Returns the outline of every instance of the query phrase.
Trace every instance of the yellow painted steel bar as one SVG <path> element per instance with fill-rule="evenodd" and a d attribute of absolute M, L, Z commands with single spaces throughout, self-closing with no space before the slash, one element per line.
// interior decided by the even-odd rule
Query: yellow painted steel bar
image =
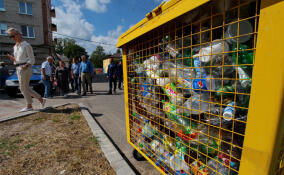
<path fill-rule="evenodd" d="M 284 26 L 284 2 L 280 0 L 262 0 L 260 14 L 259 22 L 258 39 L 256 53 L 255 64 L 253 72 L 253 76 L 250 102 L 247 125 L 245 134 L 244 147 L 241 164 L 240 165 L 240 175 L 271 175 L 275 174 L 271 169 L 271 165 L 276 161 L 274 153 L 276 144 L 279 139 L 284 139 L 278 137 L 279 127 L 284 127 L 278 125 L 283 114 L 281 110 L 283 110 L 284 82 L 284 36 L 283 32 Z"/>
<path fill-rule="evenodd" d="M 127 139 L 127 140 L 130 144 L 130 135 L 129 118 L 129 110 L 128 93 L 129 93 L 128 90 L 128 84 L 127 63 L 126 49 L 124 47 L 122 50 L 123 69 L 123 73 L 124 93 L 125 112 L 126 120 Z"/>
<path fill-rule="evenodd" d="M 210 1 L 211 0 L 173 0 L 161 6 L 162 12 L 162 13 L 156 16 L 155 17 L 154 15 L 152 19 L 145 18 L 126 32 L 121 36 L 120 37 L 116 47 L 120 47 L 125 44 L 142 35 L 166 23 L 175 18 L 184 14 L 189 11 L 194 9 L 203 4 Z"/>

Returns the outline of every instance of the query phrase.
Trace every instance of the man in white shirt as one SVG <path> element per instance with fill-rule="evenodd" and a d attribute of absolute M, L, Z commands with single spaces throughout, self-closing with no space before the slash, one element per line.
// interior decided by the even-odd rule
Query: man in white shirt
<path fill-rule="evenodd" d="M 21 112 L 25 112 L 33 110 L 32 103 L 32 97 L 38 99 L 42 106 L 43 108 L 46 101 L 45 99 L 44 99 L 37 93 L 29 87 L 30 78 L 32 75 L 32 65 L 34 64 L 35 60 L 33 50 L 30 44 L 25 41 L 22 40 L 22 35 L 17 29 L 11 28 L 6 31 L 7 32 L 10 38 L 14 40 L 16 43 L 14 47 L 14 56 L 8 54 L 9 59 L 14 62 L 16 66 L 17 76 L 18 74 L 19 86 L 20 90 L 24 97 L 26 102 L 26 108 L 25 108 L 19 111 Z"/>
<path fill-rule="evenodd" d="M 51 67 L 53 60 L 54 59 L 50 56 L 48 56 L 47 59 L 47 61 L 43 62 L 41 68 L 42 76 L 42 80 L 45 87 L 44 98 L 47 98 L 51 96 L 50 91 L 51 84 L 52 80 L 52 65 Z"/>

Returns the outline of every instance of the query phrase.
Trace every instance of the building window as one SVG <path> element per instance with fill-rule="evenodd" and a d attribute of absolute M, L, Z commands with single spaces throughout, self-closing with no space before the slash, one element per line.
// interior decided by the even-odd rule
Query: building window
<path fill-rule="evenodd" d="M 32 26 L 21 26 L 21 28 L 22 36 L 28 38 L 35 38 L 34 29 Z"/>
<path fill-rule="evenodd" d="M 7 32 L 7 25 L 5 24 L 1 24 L 0 22 L 0 35 L 7 35 L 6 30 Z"/>
<path fill-rule="evenodd" d="M 5 11 L 5 7 L 4 0 L 0 0 L 0 11 Z"/>
<path fill-rule="evenodd" d="M 24 2 L 19 2 L 19 12 L 22 14 L 32 15 L 33 13 L 32 7 L 32 3 Z"/>

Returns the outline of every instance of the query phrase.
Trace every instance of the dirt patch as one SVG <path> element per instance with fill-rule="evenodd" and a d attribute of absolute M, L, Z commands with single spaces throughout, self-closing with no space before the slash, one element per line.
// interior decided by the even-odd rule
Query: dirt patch
<path fill-rule="evenodd" d="M 29 175 L 33 174 L 48 175 L 59 175 L 63 174 L 74 175 L 89 175 L 93 174 L 104 175 L 113 175 L 115 173 L 100 148 L 99 143 L 96 137 L 94 137 L 85 119 L 82 115 L 78 106 L 74 105 L 65 106 L 31 115 L 27 117 L 22 118 L 5 122 L 0 124 L 1 131 L 0 132 L 0 174 L 11 175 Z"/>

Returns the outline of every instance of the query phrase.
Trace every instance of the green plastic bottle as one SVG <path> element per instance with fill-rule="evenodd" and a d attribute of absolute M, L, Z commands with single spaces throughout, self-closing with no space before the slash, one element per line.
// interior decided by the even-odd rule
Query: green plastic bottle
<path fill-rule="evenodd" d="M 241 51 L 243 50 L 247 50 L 248 48 L 248 46 L 244 44 L 239 44 L 239 50 L 238 61 L 237 58 L 237 52 L 234 52 L 232 55 L 234 63 L 239 65 L 246 64 L 253 64 L 253 55 L 254 57 L 253 51 Z M 237 45 L 235 45 L 237 44 L 233 45 L 232 51 L 237 51 Z"/>
<path fill-rule="evenodd" d="M 215 97 L 218 99 L 221 99 L 222 95 L 223 92 L 223 98 L 230 98 L 232 97 L 233 99 L 234 95 L 233 93 L 225 93 L 228 92 L 235 92 L 235 86 L 233 85 L 226 85 L 228 86 L 223 86 L 223 88 L 221 87 L 216 91 L 219 91 L 215 93 Z"/>

